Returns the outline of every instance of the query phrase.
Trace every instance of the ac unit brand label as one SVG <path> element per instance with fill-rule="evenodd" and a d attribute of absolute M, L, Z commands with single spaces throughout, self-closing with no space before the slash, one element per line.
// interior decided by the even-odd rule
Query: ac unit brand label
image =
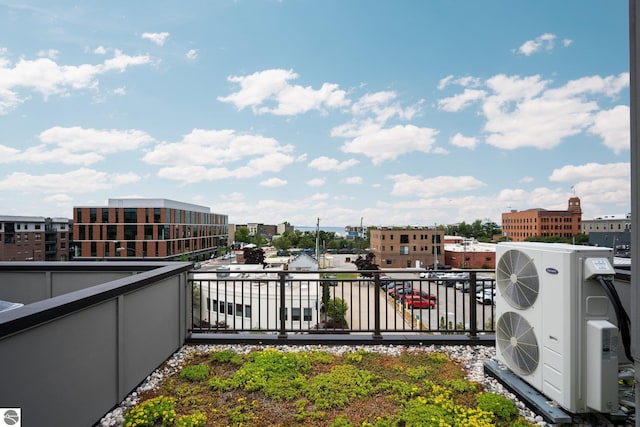
<path fill-rule="evenodd" d="M 551 267 L 549 267 L 545 269 L 546 272 L 550 274 L 556 275 L 560 272 L 556 269 Z"/>

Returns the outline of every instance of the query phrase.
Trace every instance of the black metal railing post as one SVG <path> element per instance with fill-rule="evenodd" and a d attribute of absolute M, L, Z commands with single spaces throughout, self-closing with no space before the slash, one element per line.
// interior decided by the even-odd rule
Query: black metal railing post
<path fill-rule="evenodd" d="M 475 271 L 471 271 L 469 278 L 469 302 L 470 306 L 469 315 L 470 318 L 469 323 L 470 329 L 469 336 L 473 338 L 477 336 L 477 306 L 475 297 L 476 295 L 477 273 Z"/>
<path fill-rule="evenodd" d="M 286 298 L 285 291 L 287 271 L 282 271 L 278 273 L 279 279 L 279 289 L 280 293 L 279 298 L 279 306 L 280 326 L 279 331 L 278 338 L 285 339 L 287 338 L 286 327 L 286 309 L 285 304 Z"/>
<path fill-rule="evenodd" d="M 376 273 L 374 277 L 374 328 L 373 339 L 382 339 L 381 327 L 380 302 L 380 274 Z"/>

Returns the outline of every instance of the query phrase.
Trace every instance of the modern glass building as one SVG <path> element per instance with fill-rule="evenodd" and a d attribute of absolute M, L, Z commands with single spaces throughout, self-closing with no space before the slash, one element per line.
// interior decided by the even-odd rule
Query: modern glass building
<path fill-rule="evenodd" d="M 107 206 L 74 207 L 73 218 L 74 240 L 72 246 L 73 259 L 94 259 L 152 258 L 164 260 L 197 260 L 209 258 L 227 247 L 229 228 L 227 215 L 212 213 L 208 207 L 164 199 L 109 199 Z"/>

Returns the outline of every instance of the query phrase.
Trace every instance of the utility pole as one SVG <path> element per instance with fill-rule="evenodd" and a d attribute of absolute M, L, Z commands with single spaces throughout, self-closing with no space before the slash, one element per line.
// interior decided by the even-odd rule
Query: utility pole
<path fill-rule="evenodd" d="M 320 268 L 319 246 L 319 226 L 320 218 L 317 218 L 316 238 L 316 257 L 318 264 L 318 268 Z"/>

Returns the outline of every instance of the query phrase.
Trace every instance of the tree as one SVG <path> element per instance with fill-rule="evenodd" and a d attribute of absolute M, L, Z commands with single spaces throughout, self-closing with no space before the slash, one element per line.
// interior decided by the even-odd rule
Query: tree
<path fill-rule="evenodd" d="M 236 242 L 251 243 L 251 236 L 250 236 L 248 227 L 238 227 L 235 232 L 234 237 L 234 241 Z"/>
<path fill-rule="evenodd" d="M 379 270 L 378 264 L 375 264 L 375 255 L 370 252 L 365 255 L 363 258 L 360 254 L 353 262 L 357 267 L 358 270 Z M 360 273 L 364 277 L 372 277 L 374 273 Z"/>
<path fill-rule="evenodd" d="M 244 257 L 244 264 L 259 264 L 266 265 L 265 261 L 265 255 L 263 249 L 257 248 L 245 247 L 243 251 Z"/>
<path fill-rule="evenodd" d="M 334 326 L 339 327 L 345 328 L 348 326 L 345 317 L 349 307 L 347 303 L 343 299 L 339 298 L 333 298 L 328 301 L 327 306 L 327 314 L 335 321 Z"/>

